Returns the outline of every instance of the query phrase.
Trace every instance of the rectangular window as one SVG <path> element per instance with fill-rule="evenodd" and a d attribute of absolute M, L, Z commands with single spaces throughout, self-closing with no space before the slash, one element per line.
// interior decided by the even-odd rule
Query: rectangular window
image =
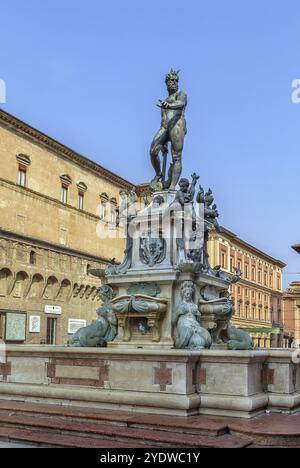
<path fill-rule="evenodd" d="M 248 279 L 249 277 L 249 266 L 247 263 L 245 266 L 245 278 Z"/>
<path fill-rule="evenodd" d="M 78 195 L 78 208 L 81 210 L 85 209 L 84 208 L 84 194 L 83 192 L 79 192 Z"/>
<path fill-rule="evenodd" d="M 105 220 L 106 219 L 107 209 L 107 202 L 102 201 L 101 204 L 101 208 L 100 215 L 101 219 Z"/>
<path fill-rule="evenodd" d="M 270 274 L 269 277 L 269 283 L 271 284 L 269 284 L 272 289 L 273 287 L 273 274 Z"/>
<path fill-rule="evenodd" d="M 234 270 L 234 257 L 230 257 L 230 270 L 233 274 Z"/>
<path fill-rule="evenodd" d="M 117 219 L 117 215 L 116 208 L 112 207 L 111 210 L 111 215 L 110 213 L 111 220 L 111 224 L 115 226 L 116 224 Z"/>
<path fill-rule="evenodd" d="M 267 273 L 264 273 L 264 285 L 267 286 L 268 286 L 267 281 Z"/>
<path fill-rule="evenodd" d="M 222 268 L 227 269 L 227 260 L 226 256 L 227 257 L 225 252 L 221 252 L 221 264 Z"/>
<path fill-rule="evenodd" d="M 262 281 L 262 271 L 260 270 L 258 270 L 258 282 L 261 283 Z"/>
<path fill-rule="evenodd" d="M 25 187 L 26 185 L 26 166 L 20 165 L 19 164 L 18 179 L 18 184 L 21 186 Z"/>
<path fill-rule="evenodd" d="M 280 290 L 281 290 L 281 279 L 279 276 L 277 279 L 277 289 Z"/>
<path fill-rule="evenodd" d="M 238 264 L 238 269 L 241 270 L 242 270 L 242 265 L 241 261 L 238 261 L 237 266 Z"/>
<path fill-rule="evenodd" d="M 252 276 L 251 277 L 252 281 L 256 281 L 256 272 L 255 267 L 252 267 Z"/>
<path fill-rule="evenodd" d="M 46 344 L 53 345 L 57 344 L 56 343 L 57 324 L 57 319 L 55 318 L 47 318 L 47 335 Z"/>
<path fill-rule="evenodd" d="M 247 287 L 245 290 L 245 296 L 248 297 L 249 295 L 249 291 Z"/>
<path fill-rule="evenodd" d="M 68 187 L 66 185 L 62 185 L 61 190 L 61 202 L 65 204 L 67 204 L 68 200 Z"/>

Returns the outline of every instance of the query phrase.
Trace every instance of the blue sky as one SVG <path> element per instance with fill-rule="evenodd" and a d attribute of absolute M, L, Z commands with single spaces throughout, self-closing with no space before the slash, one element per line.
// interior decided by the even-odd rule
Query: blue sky
<path fill-rule="evenodd" d="M 183 1 L 91 0 L 82 1 L 68 0 L 12 0 L 1 3 L 1 47 L 0 76 L 7 84 L 7 102 L 2 108 L 135 183 L 150 181 L 153 175 L 148 155 L 151 140 L 159 126 L 160 117 L 156 102 L 165 96 L 164 75 L 172 67 L 181 70 L 181 87 L 188 93 L 189 103 L 187 111 L 188 132 L 184 154 L 184 177 L 195 171 L 200 174 L 202 185 L 213 187 L 221 216 L 221 223 L 244 239 L 287 263 L 285 284 L 300 277 L 293 273 L 300 271 L 300 258 L 289 246 L 300 241 L 299 193 L 300 105 L 291 103 L 292 81 L 300 77 L 300 2 L 296 0 L 191 0 Z"/>

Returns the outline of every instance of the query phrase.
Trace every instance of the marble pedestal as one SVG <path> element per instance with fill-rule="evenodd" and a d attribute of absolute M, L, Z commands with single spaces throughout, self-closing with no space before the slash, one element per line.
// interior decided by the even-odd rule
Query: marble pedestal
<path fill-rule="evenodd" d="M 197 352 L 169 350 L 72 348 L 49 346 L 9 345 L 6 350 L 6 360 L 0 364 L 0 399 L 83 407 L 159 414 L 187 416 L 201 414 L 247 418 L 251 418 L 266 411 L 292 414 L 300 411 L 300 363 L 295 358 L 295 354 L 288 350 L 241 351 L 211 350 Z"/>
<path fill-rule="evenodd" d="M 214 278 L 209 275 L 203 273 L 199 274 L 184 272 L 172 268 L 161 270 L 147 268 L 138 272 L 130 270 L 124 275 L 111 275 L 109 278 L 109 284 L 118 291 L 118 296 L 126 296 L 133 285 L 155 285 L 159 287 L 161 292 L 156 299 L 165 300 L 167 304 L 167 309 L 157 322 L 157 326 L 154 337 L 152 331 L 148 334 L 144 335 L 138 331 L 136 326 L 131 326 L 127 325 L 125 334 L 122 324 L 122 320 L 128 319 L 128 314 L 120 314 L 119 319 L 119 334 L 113 342 L 108 343 L 108 348 L 119 349 L 133 348 L 138 349 L 174 349 L 172 321 L 172 315 L 180 300 L 180 289 L 183 281 L 193 281 L 197 286 L 196 290 L 195 303 L 200 299 L 200 292 L 203 287 L 212 285 L 221 291 L 227 288 L 228 284 L 223 280 L 219 278 Z M 135 314 L 137 321 L 139 315 Z M 145 315 L 149 320 L 149 315 Z M 144 316 L 140 314 L 141 319 Z"/>

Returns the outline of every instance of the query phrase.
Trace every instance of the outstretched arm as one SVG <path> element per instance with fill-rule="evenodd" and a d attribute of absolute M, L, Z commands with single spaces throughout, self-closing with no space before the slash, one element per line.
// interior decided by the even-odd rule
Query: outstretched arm
<path fill-rule="evenodd" d="M 195 172 L 192 176 L 192 182 L 189 190 L 191 197 L 192 201 L 193 200 L 195 195 L 195 189 L 197 182 L 198 181 L 200 177 L 195 174 Z"/>
<path fill-rule="evenodd" d="M 228 301 L 228 299 L 224 297 L 219 298 L 210 300 L 204 300 L 200 298 L 199 301 L 200 304 L 213 304 L 224 303 Z"/>
<path fill-rule="evenodd" d="M 200 184 L 199 191 L 199 192 L 197 196 L 197 203 L 202 204 L 204 203 L 204 190 L 202 186 Z"/>

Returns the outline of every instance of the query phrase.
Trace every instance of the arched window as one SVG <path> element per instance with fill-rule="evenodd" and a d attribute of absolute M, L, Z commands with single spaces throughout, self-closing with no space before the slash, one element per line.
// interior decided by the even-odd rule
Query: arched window
<path fill-rule="evenodd" d="M 18 185 L 25 187 L 27 182 L 27 171 L 29 166 L 31 162 L 29 156 L 23 154 L 19 154 L 17 157 L 18 169 Z"/>
<path fill-rule="evenodd" d="M 65 204 L 69 203 L 68 202 L 68 189 L 72 182 L 71 177 L 65 174 L 60 177 L 61 183 L 61 202 Z"/>
<path fill-rule="evenodd" d="M 16 279 L 14 287 L 12 294 L 13 297 L 18 298 L 23 298 L 26 290 L 27 285 L 29 281 L 29 278 L 26 272 L 18 272 L 16 276 Z"/>
<path fill-rule="evenodd" d="M 9 269 L 5 268 L 0 271 L 0 296 L 4 296 L 4 298 L 7 294 L 9 285 L 13 275 L 12 276 L 12 272 Z"/>
<path fill-rule="evenodd" d="M 71 283 L 68 279 L 64 279 L 61 284 L 59 290 L 56 300 L 57 300 L 65 302 L 67 301 L 71 292 Z"/>
<path fill-rule="evenodd" d="M 56 277 L 52 276 L 48 278 L 44 292 L 44 296 L 43 294 L 44 299 L 49 299 L 53 300 L 56 296 L 58 292 L 59 284 L 59 283 Z"/>
<path fill-rule="evenodd" d="M 43 290 L 44 284 L 44 278 L 39 274 L 35 274 L 33 277 L 31 286 L 28 294 L 28 298 L 31 299 L 36 298 L 40 298 Z"/>

